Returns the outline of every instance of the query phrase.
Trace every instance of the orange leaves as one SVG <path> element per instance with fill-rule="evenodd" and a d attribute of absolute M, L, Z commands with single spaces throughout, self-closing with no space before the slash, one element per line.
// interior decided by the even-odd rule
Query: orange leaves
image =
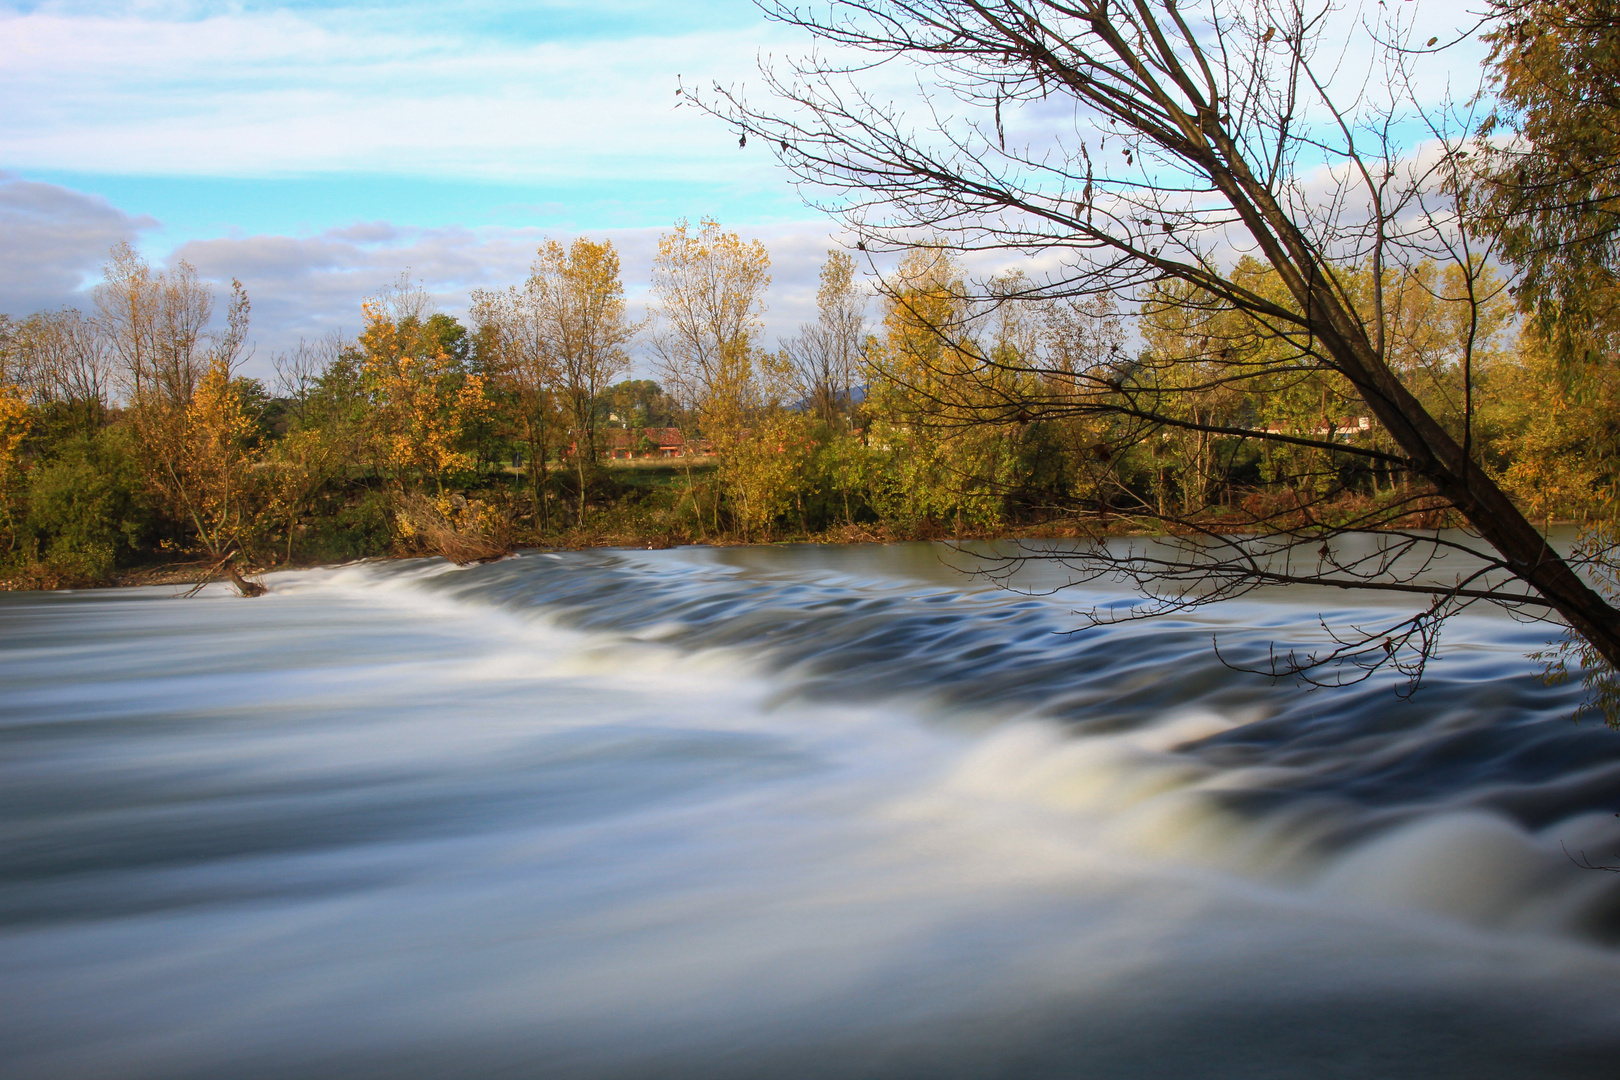
<path fill-rule="evenodd" d="M 11 504 L 15 489 L 19 488 L 22 471 L 21 447 L 30 429 L 31 417 L 26 398 L 17 386 L 0 384 L 0 516 L 7 524 L 7 533 L 11 532 Z M 7 536 L 8 543 L 15 537 Z"/>
<path fill-rule="evenodd" d="M 484 417 L 488 407 L 481 377 L 465 372 L 459 360 L 427 332 L 425 325 L 410 317 L 397 323 L 384 317 L 377 305 L 368 301 L 364 308 L 368 324 L 359 341 L 364 354 L 362 378 L 373 405 L 370 422 L 373 445 L 383 465 L 398 474 L 411 474 L 440 481 L 446 472 L 474 468 L 474 458 L 461 449 L 466 429 Z"/>
<path fill-rule="evenodd" d="M 29 431 L 31 422 L 28 404 L 21 390 L 16 385 L 0 385 L 0 479 L 7 475 L 5 470 L 15 462 L 23 440 Z"/>

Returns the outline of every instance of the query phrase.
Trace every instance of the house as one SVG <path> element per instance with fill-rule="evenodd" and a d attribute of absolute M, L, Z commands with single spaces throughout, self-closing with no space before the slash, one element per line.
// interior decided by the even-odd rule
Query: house
<path fill-rule="evenodd" d="M 686 440 L 677 427 L 649 427 L 645 428 L 610 428 L 607 432 L 606 448 L 611 459 L 632 459 L 638 457 L 664 457 L 702 456 L 713 452 L 707 440 Z"/>

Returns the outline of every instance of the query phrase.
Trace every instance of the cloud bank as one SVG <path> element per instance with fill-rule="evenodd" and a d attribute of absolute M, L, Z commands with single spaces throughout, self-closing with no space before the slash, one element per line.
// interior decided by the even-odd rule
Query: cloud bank
<path fill-rule="evenodd" d="M 324 230 L 306 235 L 234 235 L 189 241 L 176 248 L 160 266 L 185 260 L 222 292 L 232 278 L 242 280 L 252 302 L 252 338 L 256 348 L 247 373 L 264 377 L 274 354 L 337 329 L 351 335 L 361 327 L 361 302 L 405 273 L 422 282 L 443 311 L 463 318 L 474 288 L 501 288 L 523 282 L 538 246 L 548 237 L 567 243 L 577 233 L 533 228 L 424 228 L 379 221 Z M 112 245 L 160 224 L 151 218 L 129 214 L 102 199 L 66 188 L 0 174 L 0 244 L 10 255 L 0 262 L 0 311 L 17 317 L 66 305 L 91 309 L 90 292 Z M 828 221 L 761 224 L 724 222 L 727 227 L 766 243 L 774 260 L 765 323 L 767 343 L 795 331 L 800 322 L 813 318 L 818 271 L 828 249 L 837 243 Z M 592 230 L 591 237 L 611 239 L 620 253 L 627 293 L 637 315 L 644 312 L 660 228 Z"/>
<path fill-rule="evenodd" d="M 422 229 L 377 222 L 300 237 L 266 235 L 216 238 L 183 244 L 171 256 L 192 263 L 204 278 L 224 283 L 234 276 L 243 282 L 253 303 L 254 374 L 264 375 L 273 354 L 291 347 L 301 337 L 313 339 L 338 329 L 352 336 L 361 326 L 361 302 L 405 273 L 420 281 L 444 312 L 464 318 L 474 288 L 503 288 L 524 281 L 539 244 L 548 237 L 567 243 L 575 234 L 529 229 Z M 772 255 L 772 283 L 766 299 L 765 343 L 796 332 L 799 323 L 814 318 L 817 276 L 828 249 L 837 245 L 826 221 L 754 226 L 725 222 L 745 237 L 762 239 Z M 661 228 L 592 231 L 593 239 L 611 239 L 619 253 L 633 316 L 645 314 L 653 258 Z M 637 366 L 644 374 L 648 369 L 644 359 Z"/>
<path fill-rule="evenodd" d="M 54 185 L 25 180 L 8 173 L 0 173 L 0 252 L 0 312 L 20 316 L 42 309 L 85 302 L 84 285 L 97 278 L 111 246 L 121 240 L 134 241 L 142 230 L 157 226 L 149 217 L 128 214 L 99 198 Z"/>

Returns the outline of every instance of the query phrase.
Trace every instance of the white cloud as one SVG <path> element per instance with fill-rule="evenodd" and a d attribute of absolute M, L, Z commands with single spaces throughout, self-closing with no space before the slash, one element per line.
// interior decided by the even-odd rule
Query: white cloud
<path fill-rule="evenodd" d="M 700 80 L 747 78 L 759 47 L 786 33 L 765 23 L 660 35 L 548 40 L 451 31 L 386 9 L 232 11 L 198 19 L 136 10 L 112 15 L 70 14 L 50 7 L 0 15 L 0 158 L 12 167 L 107 173 L 266 176 L 341 170 L 507 179 L 633 176 L 640 180 L 714 178 L 721 161 L 729 179 L 770 173 L 763 154 L 740 159 L 724 128 L 690 110 L 674 109 L 677 73 Z"/>

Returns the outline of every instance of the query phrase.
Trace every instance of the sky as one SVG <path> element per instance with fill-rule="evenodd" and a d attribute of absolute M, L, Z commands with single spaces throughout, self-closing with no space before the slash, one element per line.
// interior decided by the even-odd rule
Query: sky
<path fill-rule="evenodd" d="M 607 236 L 622 250 L 628 292 L 644 293 L 657 236 L 677 219 L 710 217 L 768 243 L 775 261 L 769 329 L 789 332 L 813 307 L 815 274 L 832 240 L 832 223 L 808 210 L 767 154 L 741 150 L 722 124 L 675 104 L 677 81 L 746 81 L 763 51 L 796 43 L 745 0 L 713 0 L 687 5 L 632 0 L 406 3 L 0 2 L 0 235 L 9 256 L 0 261 L 0 311 L 18 316 L 69 302 L 83 308 L 111 244 L 127 239 L 158 266 L 183 258 L 213 282 L 241 278 L 253 300 L 257 360 L 333 328 L 358 329 L 361 300 L 408 270 L 454 315 L 462 312 L 470 289 L 519 283 L 542 237 Z"/>
<path fill-rule="evenodd" d="M 361 301 L 408 271 L 451 315 L 463 313 L 470 290 L 519 283 L 542 238 L 609 237 L 620 250 L 632 303 L 644 298 L 657 236 L 677 219 L 710 217 L 769 246 L 774 258 L 766 337 L 785 334 L 812 315 L 817 268 L 836 239 L 833 223 L 809 210 L 762 146 L 741 150 L 725 126 L 675 102 L 677 83 L 755 83 L 761 55 L 801 53 L 807 43 L 742 0 L 680 4 L 642 0 L 471 0 L 467 2 L 185 2 L 181 0 L 0 0 L 0 312 L 20 316 L 69 303 L 85 309 L 110 245 L 126 239 L 160 267 L 184 258 L 211 282 L 241 278 L 253 302 L 254 374 L 267 374 L 273 354 L 334 329 L 359 330 Z"/>

